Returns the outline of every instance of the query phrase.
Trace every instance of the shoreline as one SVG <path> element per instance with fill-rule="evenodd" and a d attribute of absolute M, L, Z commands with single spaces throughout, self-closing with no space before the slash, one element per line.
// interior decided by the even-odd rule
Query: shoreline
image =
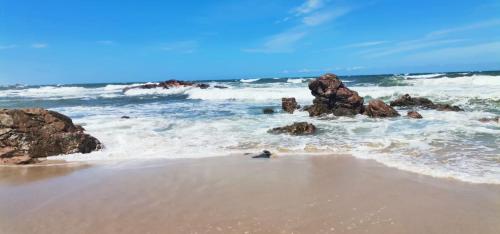
<path fill-rule="evenodd" d="M 97 164 L 90 163 L 12 168 L 0 168 L 0 175 L 12 175 L 0 178 L 0 199 L 8 202 L 0 204 L 0 228 L 10 233 L 87 233 L 91 232 L 124 233 L 150 232 L 155 233 L 256 233 L 312 233 L 496 233 L 500 228 L 500 185 L 474 184 L 451 179 L 436 178 L 388 167 L 378 162 L 347 156 L 306 156 L 280 157 L 272 159 L 252 159 L 242 156 L 212 157 L 211 158 L 132 161 Z"/>

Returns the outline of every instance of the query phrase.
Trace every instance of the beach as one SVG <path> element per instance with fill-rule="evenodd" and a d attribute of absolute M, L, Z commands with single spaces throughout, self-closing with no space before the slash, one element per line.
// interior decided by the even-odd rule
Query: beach
<path fill-rule="evenodd" d="M 372 160 L 361 160 L 348 155 L 309 156 L 285 156 L 269 159 L 252 159 L 247 156 L 234 156 L 193 159 L 169 159 L 110 161 L 95 163 L 72 163 L 56 162 L 50 165 L 7 167 L 0 167 L 0 199 L 4 201 L 0 205 L 0 233 L 499 233 L 500 227 L 500 186 L 491 184 L 473 184 L 448 178 L 436 178 L 387 167 Z"/>

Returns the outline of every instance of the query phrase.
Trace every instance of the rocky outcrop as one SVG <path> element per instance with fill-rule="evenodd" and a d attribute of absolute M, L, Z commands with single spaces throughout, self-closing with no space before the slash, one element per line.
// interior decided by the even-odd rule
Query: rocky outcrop
<path fill-rule="evenodd" d="M 498 117 L 488 118 L 482 118 L 478 120 L 483 123 L 493 122 L 500 123 L 500 116 L 496 116 Z"/>
<path fill-rule="evenodd" d="M 174 80 L 169 80 L 164 82 L 156 83 L 152 83 L 136 86 L 127 87 L 123 89 L 123 92 L 125 92 L 132 89 L 145 89 L 162 88 L 167 89 L 171 88 L 188 87 L 194 87 L 198 88 L 205 89 L 210 87 L 210 85 L 201 83 L 197 83 L 184 81 Z M 224 86 L 218 86 L 218 88 L 222 88 Z"/>
<path fill-rule="evenodd" d="M 64 154 L 81 153 L 88 153 L 102 148 L 101 143 L 96 138 L 84 133 L 84 129 L 78 125 L 74 125 L 70 118 L 57 112 L 45 110 L 45 109 L 36 108 L 34 109 L 6 109 L 0 110 L 0 164 L 19 164 L 35 162 L 37 158 L 45 157 Z"/>
<path fill-rule="evenodd" d="M 267 159 L 271 158 L 272 154 L 271 152 L 267 150 L 263 150 L 262 153 L 252 156 L 252 158 L 267 158 Z"/>
<path fill-rule="evenodd" d="M 282 109 L 286 112 L 293 114 L 295 110 L 300 108 L 300 107 L 297 103 L 295 98 L 291 97 L 293 98 L 282 98 Z"/>
<path fill-rule="evenodd" d="M 371 100 L 365 110 L 365 114 L 369 116 L 370 117 L 378 118 L 391 117 L 396 117 L 401 115 L 395 110 L 395 109 L 388 105 L 383 102 L 382 100 L 378 99 L 373 99 L 375 100 Z"/>
<path fill-rule="evenodd" d="M 430 100 L 426 98 L 420 97 L 412 97 L 408 94 L 406 94 L 402 96 L 395 100 L 390 102 L 390 105 L 394 107 L 402 107 L 407 108 L 420 107 L 426 109 L 434 109 L 440 111 L 464 111 L 460 107 L 447 104 L 436 104 L 434 103 Z"/>
<path fill-rule="evenodd" d="M 274 113 L 274 109 L 272 108 L 265 108 L 261 111 L 265 114 L 273 114 Z"/>
<path fill-rule="evenodd" d="M 421 114 L 415 111 L 408 111 L 407 113 L 407 117 L 417 119 L 421 119 L 424 117 Z"/>
<path fill-rule="evenodd" d="M 269 133 L 276 134 L 280 134 L 287 133 L 293 135 L 307 135 L 314 134 L 316 131 L 316 127 L 312 124 L 305 122 L 295 122 L 294 124 L 282 127 L 274 128 L 268 131 Z"/>
<path fill-rule="evenodd" d="M 318 116 L 326 114 L 333 114 L 337 116 L 350 116 L 362 113 L 364 111 L 363 102 L 364 102 L 363 98 L 359 96 L 357 92 L 347 88 L 337 76 L 333 74 L 326 74 L 308 83 L 312 94 L 315 98 L 312 106 L 308 108 L 309 116 Z"/>

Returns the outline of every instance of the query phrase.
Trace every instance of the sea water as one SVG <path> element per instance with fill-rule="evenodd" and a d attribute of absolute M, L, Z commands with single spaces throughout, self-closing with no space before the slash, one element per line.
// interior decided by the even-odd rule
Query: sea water
<path fill-rule="evenodd" d="M 229 88 L 225 89 L 209 88 L 133 89 L 123 92 L 124 88 L 142 83 L 26 86 L 18 85 L 0 87 L 0 108 L 42 107 L 60 112 L 72 118 L 75 123 L 84 126 L 88 133 L 96 137 L 105 145 L 105 149 L 97 152 L 55 157 L 68 160 L 123 160 L 157 158 L 179 158 L 210 157 L 257 152 L 266 149 L 283 156 L 292 156 L 298 154 L 348 154 L 361 158 L 373 159 L 392 167 L 432 176 L 452 178 L 475 183 L 500 183 L 500 125 L 496 122 L 479 122 L 480 118 L 492 118 L 500 115 L 500 72 L 470 72 L 463 73 L 407 74 L 360 76 L 345 76 L 341 78 L 348 87 L 359 92 L 366 102 L 376 97 L 388 102 L 406 93 L 416 97 L 426 97 L 437 103 L 446 103 L 460 106 L 465 112 L 444 112 L 432 110 L 417 110 L 423 115 L 424 119 L 410 119 L 405 116 L 406 110 L 399 109 L 401 117 L 381 119 L 374 119 L 361 115 L 354 117 L 339 117 L 331 116 L 312 118 L 305 112 L 300 111 L 290 114 L 281 111 L 281 97 L 295 97 L 300 105 L 310 105 L 314 98 L 307 87 L 308 82 L 314 77 L 245 79 L 202 81 L 212 86 L 221 85 Z M 305 121 L 315 124 L 318 129 L 317 134 L 309 136 L 273 135 L 266 132 L 271 128 L 287 125 L 298 121 Z M 277 113 L 270 115 L 262 114 L 262 108 L 272 107 Z M 131 119 L 121 119 L 125 115 Z"/>

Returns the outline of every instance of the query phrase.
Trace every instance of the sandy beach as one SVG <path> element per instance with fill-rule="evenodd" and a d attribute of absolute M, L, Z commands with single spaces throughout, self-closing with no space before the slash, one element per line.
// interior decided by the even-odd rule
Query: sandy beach
<path fill-rule="evenodd" d="M 109 162 L 90 165 L 77 163 L 28 167 L 0 167 L 0 210 L 0 233 L 7 233 L 499 233 L 500 226 L 500 186 L 494 185 L 463 183 L 452 179 L 441 179 L 424 176 L 386 167 L 371 160 L 361 160 L 348 156 L 293 156 L 270 159 L 252 159 L 242 156 L 216 158 Z"/>

